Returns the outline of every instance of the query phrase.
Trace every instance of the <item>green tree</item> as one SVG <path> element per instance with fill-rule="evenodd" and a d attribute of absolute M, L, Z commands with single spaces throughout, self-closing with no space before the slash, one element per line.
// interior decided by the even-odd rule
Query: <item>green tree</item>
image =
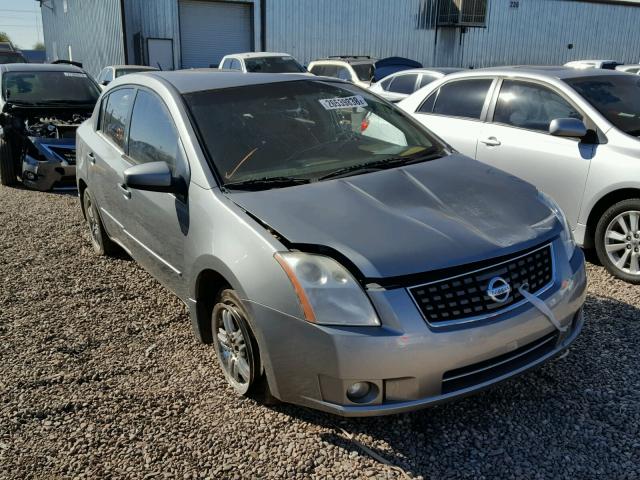
<path fill-rule="evenodd" d="M 11 40 L 8 34 L 5 32 L 0 31 L 0 42 L 10 42 Z"/>
<path fill-rule="evenodd" d="M 44 50 L 46 49 L 44 43 L 40 42 L 37 42 L 33 47 L 34 50 Z"/>

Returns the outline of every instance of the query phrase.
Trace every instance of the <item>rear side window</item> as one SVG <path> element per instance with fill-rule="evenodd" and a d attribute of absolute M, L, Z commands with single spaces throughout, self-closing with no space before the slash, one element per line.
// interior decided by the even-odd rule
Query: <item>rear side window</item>
<path fill-rule="evenodd" d="M 400 75 L 394 78 L 389 87 L 388 91 L 396 93 L 405 94 L 410 94 L 414 92 L 417 78 L 417 75 L 413 74 L 408 74 L 404 75 Z"/>
<path fill-rule="evenodd" d="M 135 163 L 145 163 L 157 161 L 165 161 L 175 171 L 179 140 L 178 134 L 171 116 L 163 102 L 154 94 L 141 90 L 137 94 L 132 114 L 129 135 L 129 148 L 128 155 Z"/>
<path fill-rule="evenodd" d="M 493 121 L 496 123 L 500 123 L 520 128 L 544 132 L 548 132 L 551 121 L 560 118 L 570 118 L 583 119 L 582 115 L 562 97 L 551 90 L 541 85 L 517 81 L 505 80 L 502 85 L 496 106 Z"/>
<path fill-rule="evenodd" d="M 418 88 L 421 88 L 438 79 L 439 77 L 434 76 L 425 74 L 423 74 Z"/>
<path fill-rule="evenodd" d="M 431 113 L 455 117 L 474 119 L 480 119 L 487 94 L 493 81 L 492 79 L 473 79 L 471 80 L 461 80 L 448 83 L 444 85 L 438 90 L 437 95 L 433 95 L 421 106 L 420 111 L 424 113 Z"/>
<path fill-rule="evenodd" d="M 106 104 L 102 118 L 100 130 L 118 146 L 124 151 L 126 126 L 134 94 L 134 89 L 124 88 L 110 93 L 106 100 Z"/>
<path fill-rule="evenodd" d="M 230 69 L 239 71 L 242 69 L 240 63 L 241 62 L 237 59 L 232 59 L 230 67 Z"/>

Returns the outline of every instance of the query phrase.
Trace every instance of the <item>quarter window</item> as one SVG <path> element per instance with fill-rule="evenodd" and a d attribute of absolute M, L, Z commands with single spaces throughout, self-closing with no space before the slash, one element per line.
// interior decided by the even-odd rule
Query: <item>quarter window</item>
<path fill-rule="evenodd" d="M 421 88 L 434 81 L 439 78 L 434 76 L 423 74 L 418 88 Z"/>
<path fill-rule="evenodd" d="M 431 113 L 455 117 L 474 119 L 480 119 L 487 94 L 493 81 L 492 79 L 474 79 L 472 80 L 463 80 L 451 82 L 444 85 L 440 88 L 436 96 L 432 95 L 433 99 L 431 97 L 421 106 L 420 111 L 424 113 Z"/>
<path fill-rule="evenodd" d="M 390 85 L 388 89 L 391 92 L 403 94 L 410 94 L 414 92 L 417 78 L 417 75 L 413 74 L 408 74 L 404 75 L 400 75 L 394 78 Z"/>
<path fill-rule="evenodd" d="M 132 114 L 129 136 L 129 148 L 128 155 L 135 163 L 145 163 L 159 161 L 165 161 L 175 172 L 177 154 L 179 146 L 179 138 L 175 126 L 167 109 L 160 99 L 148 92 L 140 90 L 136 98 Z"/>
<path fill-rule="evenodd" d="M 574 118 L 582 120 L 582 115 L 562 97 L 546 87 L 537 84 L 505 80 L 502 85 L 496 106 L 493 121 L 515 127 L 544 132 L 548 132 L 551 121 L 560 118 Z"/>
<path fill-rule="evenodd" d="M 118 146 L 124 150 L 126 136 L 125 135 L 128 117 L 134 94 L 134 89 L 124 88 L 112 92 L 105 101 L 107 102 L 105 107 L 100 130 Z"/>

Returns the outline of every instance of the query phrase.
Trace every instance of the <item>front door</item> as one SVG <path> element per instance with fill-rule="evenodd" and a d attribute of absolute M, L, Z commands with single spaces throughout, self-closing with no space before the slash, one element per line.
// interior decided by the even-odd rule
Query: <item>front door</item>
<path fill-rule="evenodd" d="M 171 193 L 146 191 L 129 188 L 128 208 L 124 220 L 124 227 L 133 244 L 132 253 L 143 266 L 175 292 L 180 293 L 184 282 L 180 282 L 185 264 L 184 260 L 185 242 L 189 229 L 188 196 L 182 197 Z M 132 165 L 161 161 L 167 162 L 175 179 L 188 183 L 189 173 L 188 164 L 176 128 L 168 110 L 162 100 L 156 94 L 141 88 L 137 94 L 133 108 L 129 130 L 128 155 L 125 159 Z"/>
<path fill-rule="evenodd" d="M 503 80 L 491 122 L 485 124 L 478 143 L 476 159 L 513 174 L 533 184 L 556 200 L 565 213 L 573 229 L 576 225 L 591 161 L 596 146 L 579 139 L 557 137 L 548 134 L 551 121 L 558 118 L 577 118 L 586 120 L 578 109 L 558 93 L 542 84 L 511 80 Z"/>

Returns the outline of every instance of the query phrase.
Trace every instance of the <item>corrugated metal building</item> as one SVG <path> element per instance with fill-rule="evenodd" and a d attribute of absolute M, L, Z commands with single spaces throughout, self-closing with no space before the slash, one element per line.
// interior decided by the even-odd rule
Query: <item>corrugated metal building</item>
<path fill-rule="evenodd" d="M 635 63 L 640 61 L 640 0 L 245 0 L 223 1 L 191 0 L 40 0 L 48 59 L 71 59 L 82 62 L 89 73 L 96 74 L 105 65 L 122 63 L 160 65 L 164 68 L 204 67 L 217 64 L 224 54 L 252 50 L 287 51 L 305 63 L 320 57 L 341 54 L 363 54 L 379 57 L 400 55 L 418 60 L 425 65 L 479 67 L 506 64 L 557 64 L 576 59 L 603 58 Z"/>

